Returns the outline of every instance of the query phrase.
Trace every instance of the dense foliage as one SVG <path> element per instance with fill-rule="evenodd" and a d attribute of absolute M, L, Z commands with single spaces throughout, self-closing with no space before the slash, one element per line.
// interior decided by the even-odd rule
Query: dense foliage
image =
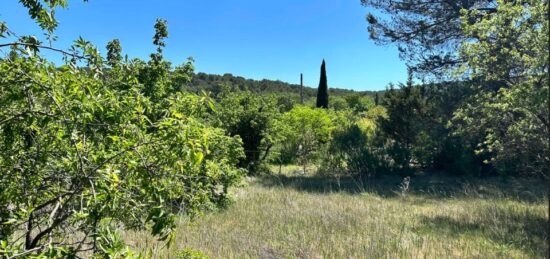
<path fill-rule="evenodd" d="M 106 63 L 89 42 L 79 39 L 71 52 L 56 50 L 70 57 L 64 65 L 58 66 L 40 56 L 41 44 L 35 37 L 15 37 L 14 32 L 4 29 L 4 35 L 16 39 L 8 55 L 0 59 L 0 247 L 0 257 L 30 256 L 71 257 L 87 252 L 102 256 L 130 256 L 116 229 L 147 229 L 161 240 L 172 240 L 176 214 L 196 215 L 202 211 L 226 204 L 228 188 L 238 182 L 243 172 L 235 167 L 244 154 L 239 137 L 226 136 L 224 130 L 210 125 L 206 119 L 213 106 L 209 97 L 184 93 L 178 90 L 177 84 L 191 80 L 192 63 L 174 68 L 161 56 L 167 34 L 167 22 L 157 20 L 154 43 L 158 48 L 149 61 L 133 60 L 122 60 L 120 43 L 115 40 L 109 43 Z M 28 1 L 32 13 L 34 8 L 42 8 L 39 2 Z M 50 1 L 48 7 L 65 6 L 64 2 Z M 40 15 L 37 21 L 50 29 L 49 20 L 43 21 Z"/>
<path fill-rule="evenodd" d="M 305 106 L 297 106 L 283 115 L 279 122 L 279 130 L 283 137 L 284 142 L 281 146 L 281 156 L 287 161 L 298 157 L 300 164 L 304 165 L 320 155 L 323 145 L 329 142 L 333 131 L 335 127 L 334 120 L 334 115 L 326 110 L 319 108 L 313 108 Z"/>
<path fill-rule="evenodd" d="M 475 20 L 475 23 L 462 22 L 464 34 L 477 40 L 464 43 L 461 47 L 460 55 L 467 63 L 461 70 L 477 82 L 473 86 L 476 90 L 475 96 L 467 100 L 468 105 L 463 106 L 456 112 L 453 124 L 458 135 L 481 140 L 477 142 L 476 153 L 487 157 L 485 163 L 493 165 L 501 173 L 547 175 L 550 169 L 549 146 L 550 129 L 548 103 L 549 90 L 548 65 L 549 32 L 547 10 L 549 1 L 534 0 L 521 2 L 499 1 L 494 14 L 482 14 L 477 11 L 463 12 L 463 21 Z"/>
<path fill-rule="evenodd" d="M 548 1 L 541 0 L 521 1 L 448 1 L 413 0 L 400 2 L 374 1 L 361 1 L 366 5 L 379 9 L 388 14 L 387 19 L 368 15 L 371 36 L 381 43 L 396 42 L 416 73 L 445 76 L 459 82 L 413 86 L 409 84 L 401 88 L 398 93 L 390 89 L 385 98 L 390 117 L 383 129 L 397 145 L 400 156 L 393 155 L 405 166 L 417 164 L 423 167 L 428 166 L 464 173 L 496 173 L 512 175 L 548 175 L 549 156 L 548 71 Z"/>
<path fill-rule="evenodd" d="M 239 164 L 242 168 L 246 168 L 250 174 L 258 173 L 262 168 L 262 162 L 265 160 L 278 137 L 278 133 L 275 129 L 273 125 L 279 114 L 274 98 L 258 96 L 249 92 L 235 92 L 219 95 L 219 108 L 216 110 L 215 115 L 218 127 L 225 129 L 230 136 L 239 136 L 242 140 L 244 150 L 246 156 L 241 160 Z"/>

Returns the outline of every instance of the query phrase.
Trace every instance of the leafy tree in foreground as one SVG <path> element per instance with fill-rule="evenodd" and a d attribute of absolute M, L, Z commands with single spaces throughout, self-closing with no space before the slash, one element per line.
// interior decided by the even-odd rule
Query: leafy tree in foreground
<path fill-rule="evenodd" d="M 80 38 L 70 52 L 51 48 L 70 57 L 65 65 L 57 66 L 41 57 L 39 51 L 44 48 L 35 37 L 20 37 L 13 43 L 1 45 L 12 47 L 10 54 L 0 60 L 0 257 L 32 256 L 67 257 L 94 255 L 104 257 L 131 256 L 117 233 L 117 229 L 146 229 L 162 240 L 173 240 L 176 214 L 194 215 L 206 209 L 225 204 L 229 187 L 238 181 L 243 172 L 235 167 L 243 152 L 240 139 L 224 135 L 224 130 L 205 125 L 204 111 L 210 109 L 208 97 L 184 94 L 167 87 L 164 95 L 151 94 L 143 84 L 171 86 L 171 69 L 161 57 L 156 61 L 148 63 L 138 60 L 120 61 L 120 48 L 114 40 L 109 46 L 108 64 L 112 67 L 107 71 L 102 58 L 91 44 Z M 65 1 L 49 1 L 49 6 L 65 5 Z M 142 80 L 142 71 L 148 71 L 147 80 Z M 14 35 L 8 29 L 4 29 L 4 36 Z"/>
<path fill-rule="evenodd" d="M 463 43 L 460 53 L 462 58 L 467 62 L 463 69 L 476 83 L 476 94 L 470 98 L 468 104 L 457 111 L 452 122 L 457 134 L 469 139 L 481 139 L 476 146 L 477 153 L 486 157 L 485 163 L 494 165 L 499 172 L 510 174 L 529 174 L 548 176 L 550 127 L 548 109 L 549 84 L 548 77 L 548 20 L 547 11 L 548 1 L 539 0 L 529 1 L 499 1 L 495 12 L 490 14 L 463 11 L 463 30 L 466 35 L 477 38 L 477 40 Z M 486 87 L 488 82 L 492 82 L 491 87 Z M 475 23 L 467 22 L 475 19 Z"/>
<path fill-rule="evenodd" d="M 329 100 L 328 95 L 328 87 L 326 71 L 325 60 L 322 61 L 320 79 L 317 95 L 317 99 L 316 106 L 318 108 L 328 108 L 328 104 Z"/>

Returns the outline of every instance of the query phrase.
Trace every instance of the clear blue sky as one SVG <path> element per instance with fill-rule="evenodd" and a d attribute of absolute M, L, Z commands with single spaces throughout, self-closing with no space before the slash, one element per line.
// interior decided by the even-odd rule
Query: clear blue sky
<path fill-rule="evenodd" d="M 217 74 L 230 73 L 248 78 L 281 80 L 292 83 L 299 83 L 299 73 L 304 73 L 305 85 L 317 87 L 321 60 L 326 58 L 329 87 L 345 88 L 359 90 L 382 90 L 391 82 L 402 82 L 406 80 L 406 66 L 399 58 L 395 46 L 377 46 L 369 38 L 365 16 L 368 11 L 358 0 L 180 0 L 91 0 L 87 3 L 77 0 L 71 0 L 67 10 L 57 10 L 57 16 L 60 24 L 55 34 L 59 39 L 53 45 L 63 48 L 68 47 L 73 40 L 81 36 L 99 46 L 104 54 L 104 45 L 113 38 L 120 39 L 124 53 L 131 57 L 148 58 L 148 54 L 154 51 L 151 38 L 154 32 L 153 25 L 157 17 L 167 19 L 169 24 L 169 35 L 165 56 L 175 64 L 182 63 L 189 56 L 195 58 L 196 71 Z M 6 21 L 12 30 L 22 35 L 29 34 L 42 35 L 37 25 L 30 20 L 25 10 L 17 0 L 0 0 L 0 20 Z"/>

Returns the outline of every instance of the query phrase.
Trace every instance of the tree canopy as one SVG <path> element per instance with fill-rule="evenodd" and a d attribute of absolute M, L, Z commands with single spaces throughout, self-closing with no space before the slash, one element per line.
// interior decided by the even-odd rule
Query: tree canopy
<path fill-rule="evenodd" d="M 462 30 L 463 18 L 463 12 L 474 12 L 480 14 L 490 14 L 496 11 L 497 1 L 493 0 L 444 1 L 438 0 L 410 0 L 396 1 L 374 0 L 361 0 L 362 5 L 374 8 L 382 14 L 372 13 L 367 14 L 368 28 L 371 38 L 379 44 L 397 44 L 401 57 L 409 63 L 417 72 L 431 75 L 446 76 L 449 69 L 455 68 L 464 61 L 458 54 L 457 50 L 462 42 L 472 39 L 472 35 L 468 35 Z"/>

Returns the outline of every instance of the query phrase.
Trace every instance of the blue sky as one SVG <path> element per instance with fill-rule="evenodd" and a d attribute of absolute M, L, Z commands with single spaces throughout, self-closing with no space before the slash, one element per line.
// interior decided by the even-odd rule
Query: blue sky
<path fill-rule="evenodd" d="M 155 50 L 152 44 L 153 25 L 157 17 L 168 19 L 169 35 L 165 52 L 166 58 L 178 65 L 191 55 L 195 60 L 196 71 L 217 74 L 230 73 L 248 78 L 281 80 L 292 83 L 299 83 L 299 74 L 304 73 L 305 86 L 317 87 L 319 78 L 319 69 L 322 59 L 326 60 L 329 86 L 359 90 L 382 90 L 391 82 L 402 82 L 406 80 L 406 66 L 398 57 L 398 52 L 394 46 L 377 46 L 369 38 L 365 16 L 368 11 L 358 0 L 279 0 L 275 1 L 257 0 L 147 0 L 91 0 L 87 3 L 75 0 L 69 2 L 68 9 L 56 11 L 60 24 L 55 34 L 58 38 L 55 47 L 67 48 L 73 40 L 81 36 L 99 46 L 104 53 L 104 45 L 113 38 L 120 39 L 124 53 L 132 57 L 147 59 L 149 54 Z M 28 16 L 25 10 L 17 0 L 1 0 L 0 5 L 0 20 L 6 21 L 10 29 L 21 35 L 32 34 L 41 35 L 39 28 Z"/>

